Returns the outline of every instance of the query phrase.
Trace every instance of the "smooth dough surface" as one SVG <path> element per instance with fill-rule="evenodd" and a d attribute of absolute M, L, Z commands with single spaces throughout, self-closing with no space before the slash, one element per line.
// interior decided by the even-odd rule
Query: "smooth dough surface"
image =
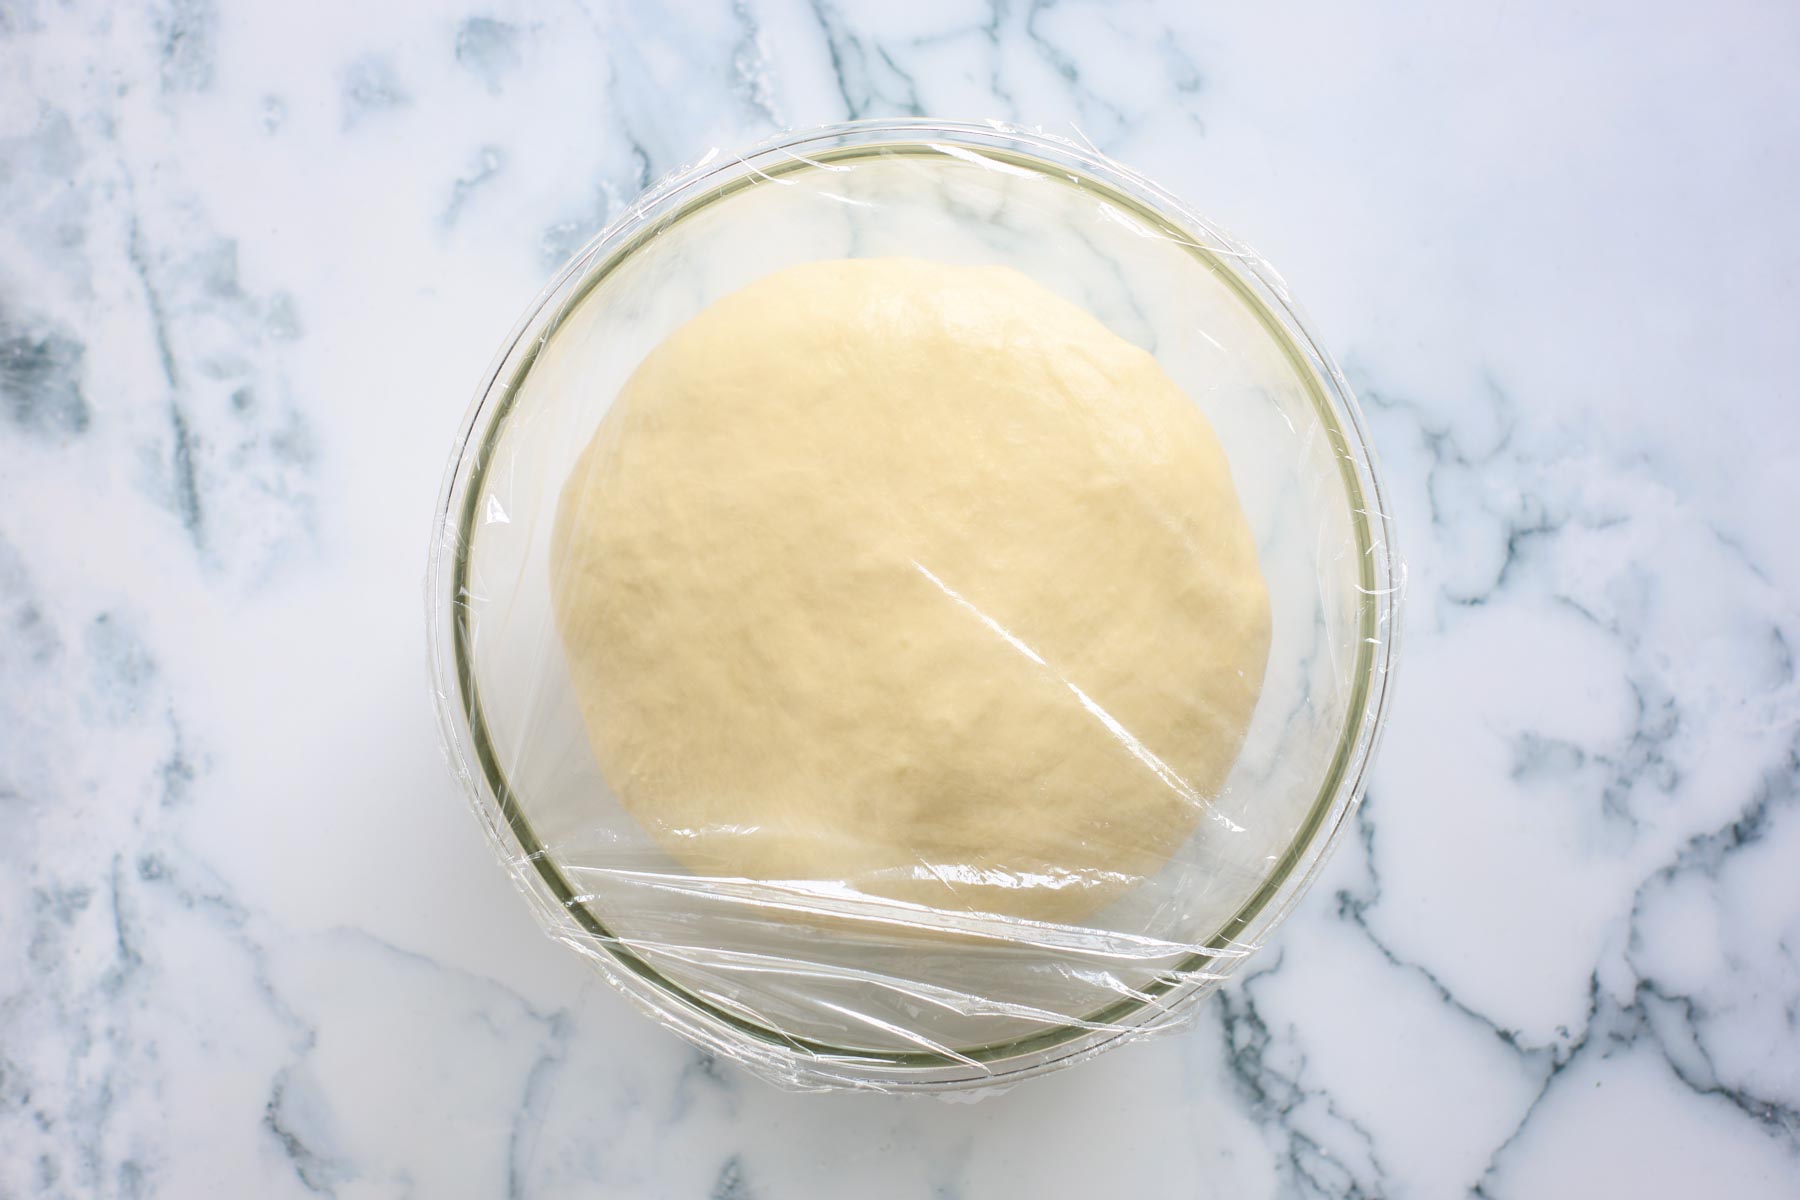
<path fill-rule="evenodd" d="M 737 878 L 804 881 L 943 908 L 1058 921 L 1080 920 L 1162 866 L 1199 824 L 1235 760 L 1260 689 L 1269 641 L 1268 595 L 1223 452 L 1204 417 L 1151 358 L 1077 307 L 1010 269 L 878 259 L 815 262 L 774 273 L 710 306 L 655 348 L 623 388 L 562 490 L 552 550 L 553 601 L 583 717 L 604 776 L 636 820 L 692 872 Z"/>

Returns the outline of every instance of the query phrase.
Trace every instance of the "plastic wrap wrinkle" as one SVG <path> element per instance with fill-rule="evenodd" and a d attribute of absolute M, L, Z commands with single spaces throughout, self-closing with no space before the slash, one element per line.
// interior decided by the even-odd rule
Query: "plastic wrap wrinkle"
<path fill-rule="evenodd" d="M 848 918 L 864 923 L 933 931 L 1055 950 L 1069 954 L 1132 962 L 1201 955 L 1223 958 L 1241 957 L 1247 950 L 1229 945 L 1174 942 L 1123 932 L 975 913 L 957 913 L 899 901 L 868 899 L 846 891 L 833 894 L 807 882 L 730 879 L 607 868 L 571 868 L 569 874 L 600 871 L 611 881 L 634 883 L 652 891 L 718 900 L 755 911 L 783 910 L 797 915 Z M 575 893 L 571 900 L 589 904 L 601 898 L 602 893 Z"/>
<path fill-rule="evenodd" d="M 912 559 L 912 565 L 935 586 L 958 605 L 972 614 L 1006 644 L 1034 663 L 1052 672 L 1090 714 L 1136 759 L 1169 788 L 1189 803 L 1205 810 L 1208 817 L 1234 832 L 1242 832 L 1243 828 L 1221 814 L 1185 780 L 1151 751 L 1117 720 L 1076 684 L 1071 681 L 1029 646 L 947 584 L 921 563 Z"/>
<path fill-rule="evenodd" d="M 1388 698 L 1404 579 L 1355 399 L 1269 265 L 1157 187 L 1081 143 L 999 123 L 862 122 L 791 134 L 739 153 L 715 149 L 652 186 L 563 268 L 509 337 L 466 416 L 440 500 L 427 585 L 434 685 L 446 754 L 489 838 L 549 934 L 586 958 L 642 1011 L 687 1039 L 784 1087 L 946 1091 L 1000 1087 L 1181 1024 L 1259 946 L 1312 880 L 1359 799 Z M 711 303 L 790 264 L 897 257 L 1011 267 L 1147 351 L 1219 434 L 1268 586 L 1272 638 L 1260 697 L 1222 785 L 1200 787 L 1108 696 L 1083 685 L 1081 670 L 973 590 L 954 563 L 903 555 L 905 567 L 955 612 L 1078 707 L 1094 736 L 1119 748 L 1145 782 L 1199 817 L 1197 829 L 1145 876 L 1105 867 L 1106 855 L 1157 853 L 1105 820 L 1088 833 L 1098 857 L 1074 870 L 1048 864 L 985 864 L 917 846 L 908 865 L 869 878 L 961 897 L 1108 892 L 1106 907 L 1063 920 L 927 904 L 829 879 L 705 872 L 671 854 L 746 843 L 777 831 L 730 817 L 671 827 L 667 844 L 649 836 L 596 763 L 552 612 L 548 564 L 557 490 L 625 383 L 654 347 Z M 1097 583 L 1072 563 L 1045 595 Z M 1101 655 L 1117 629 L 1101 624 L 1079 653 Z M 1119 614 L 1142 598 L 1120 594 Z"/>

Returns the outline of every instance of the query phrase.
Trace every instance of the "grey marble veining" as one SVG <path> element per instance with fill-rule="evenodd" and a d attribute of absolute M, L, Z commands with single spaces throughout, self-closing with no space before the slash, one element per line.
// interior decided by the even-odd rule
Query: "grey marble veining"
<path fill-rule="evenodd" d="M 1800 348 L 1791 329 L 1800 269 L 1800 18 L 1776 7 L 1220 8 L 1168 4 L 776 2 L 278 6 L 0 1 L 0 823 L 0 1196 L 683 1196 L 775 1200 L 793 1197 L 1794 1195 L 1800 1186 L 1800 570 Z M 973 1105 L 778 1094 L 649 1026 L 536 929 L 488 854 L 439 760 L 425 689 L 419 587 L 434 495 L 454 424 L 498 341 L 551 269 L 658 176 L 703 151 L 818 121 L 912 113 L 1015 120 L 1091 141 L 1168 185 L 1275 260 L 1351 373 L 1384 460 L 1411 573 L 1403 681 L 1369 800 L 1327 874 L 1253 968 L 1210 1002 L 1194 1027 Z"/>

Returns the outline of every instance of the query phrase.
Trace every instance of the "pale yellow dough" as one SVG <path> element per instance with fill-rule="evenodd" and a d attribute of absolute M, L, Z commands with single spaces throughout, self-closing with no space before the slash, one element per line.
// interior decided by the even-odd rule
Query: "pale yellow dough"
<path fill-rule="evenodd" d="M 1220 446 L 1205 419 L 1152 359 L 1075 306 L 1009 269 L 884 259 L 817 262 L 777 272 L 712 305 L 664 340 L 630 378 L 568 479 L 559 505 L 552 560 L 556 614 L 577 696 L 603 775 L 636 819 L 685 867 L 699 874 L 823 885 L 943 908 L 1060 921 L 1079 920 L 1160 868 L 1201 822 L 1237 756 L 1261 685 L 1269 639 L 1269 604 L 1255 549 Z"/>

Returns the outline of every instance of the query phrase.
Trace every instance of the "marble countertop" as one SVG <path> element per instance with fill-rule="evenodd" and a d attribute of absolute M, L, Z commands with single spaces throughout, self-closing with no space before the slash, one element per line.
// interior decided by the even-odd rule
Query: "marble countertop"
<path fill-rule="evenodd" d="M 1800 471 L 1800 13 L 1780 5 L 1238 6 L 712 0 L 678 7 L 575 0 L 545 6 L 0 0 L 0 920 L 0 1197 L 669 1197 L 1312 1196 L 1795 1195 L 1800 1189 Z M 1412 583 L 1398 700 L 1357 834 L 1251 970 L 1209 1001 L 1194 1027 L 975 1103 L 775 1092 L 652 1027 L 537 928 L 489 852 L 440 758 L 426 681 L 421 580 L 434 500 L 455 424 L 500 340 L 555 265 L 653 178 L 706 148 L 843 117 L 909 113 L 1010 119 L 1085 138 L 1162 181 L 1274 260 L 1354 379 L 1384 461 Z"/>

